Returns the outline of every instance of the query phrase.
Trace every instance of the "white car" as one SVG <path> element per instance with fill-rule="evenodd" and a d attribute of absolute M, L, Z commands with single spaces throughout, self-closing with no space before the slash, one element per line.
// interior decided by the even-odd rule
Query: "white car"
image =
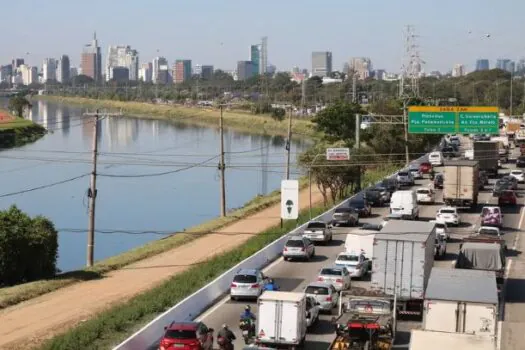
<path fill-rule="evenodd" d="M 231 300 L 235 300 L 243 298 L 258 298 L 262 293 L 264 289 L 267 279 L 262 272 L 258 269 L 239 269 L 233 279 L 233 280 L 230 286 L 230 296 Z"/>
<path fill-rule="evenodd" d="M 435 193 L 432 189 L 428 188 L 420 188 L 416 190 L 417 202 L 420 203 L 430 203 L 430 204 L 435 202 Z"/>
<path fill-rule="evenodd" d="M 446 223 L 442 221 L 434 221 L 435 223 L 436 231 L 436 235 L 443 237 L 444 239 L 448 241 L 450 238 L 450 232 Z"/>
<path fill-rule="evenodd" d="M 525 182 L 525 172 L 524 174 L 523 170 L 512 170 L 509 175 L 509 176 L 514 178 L 520 183 L 521 183 Z"/>
<path fill-rule="evenodd" d="M 447 207 L 443 207 L 439 209 L 436 215 L 436 221 L 441 222 L 445 222 L 446 224 L 455 225 L 459 225 L 461 220 L 460 221 L 460 216 L 457 210 L 457 208 L 448 206 Z"/>
<path fill-rule="evenodd" d="M 419 166 L 411 166 L 409 169 L 409 171 L 412 175 L 414 179 L 422 179 L 423 177 L 423 175 L 419 169 Z"/>
<path fill-rule="evenodd" d="M 502 236 L 501 235 L 500 230 L 498 227 L 490 226 L 481 226 L 476 232 L 476 234 L 488 235 L 498 237 Z"/>
<path fill-rule="evenodd" d="M 434 166 L 439 166 L 443 165 L 443 157 L 441 153 L 442 152 L 435 151 L 437 152 L 432 152 L 429 154 L 428 161 Z"/>
<path fill-rule="evenodd" d="M 344 266 L 349 272 L 351 278 L 361 278 L 368 273 L 368 261 L 363 254 L 355 254 L 347 252 L 343 252 L 338 255 L 335 262 L 335 266 Z"/>
<path fill-rule="evenodd" d="M 351 285 L 351 277 L 349 272 L 347 268 L 343 266 L 328 266 L 330 267 L 325 267 L 321 269 L 318 275 L 317 280 L 319 282 L 329 283 L 333 285 L 336 290 L 339 291 L 349 289 Z"/>

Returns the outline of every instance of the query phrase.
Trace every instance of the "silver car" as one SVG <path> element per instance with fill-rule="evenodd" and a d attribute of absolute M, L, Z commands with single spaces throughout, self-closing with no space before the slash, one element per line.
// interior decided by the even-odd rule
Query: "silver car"
<path fill-rule="evenodd" d="M 312 221 L 308 223 L 308 224 L 303 233 L 303 237 L 304 237 L 314 242 L 325 242 L 332 241 L 332 230 L 330 225 L 322 221 Z"/>
<path fill-rule="evenodd" d="M 315 247 L 313 243 L 308 239 L 304 237 L 300 236 L 291 236 L 287 241 L 283 249 L 283 256 L 284 260 L 301 259 L 305 259 L 310 260 L 315 254 Z"/>
<path fill-rule="evenodd" d="M 305 290 L 305 294 L 315 299 L 316 302 L 319 303 L 319 306 L 322 311 L 329 312 L 338 304 L 339 298 L 339 294 L 332 285 L 328 283 L 318 282 L 315 282 L 308 284 Z"/>
<path fill-rule="evenodd" d="M 414 183 L 414 178 L 410 171 L 401 171 L 397 173 L 397 175 L 396 179 L 400 186 L 401 185 L 408 186 L 412 186 L 416 183 Z"/>
<path fill-rule="evenodd" d="M 351 277 L 349 272 L 347 268 L 343 266 L 337 266 L 333 266 L 325 267 L 321 269 L 318 275 L 317 281 L 322 282 L 331 283 L 337 291 L 345 290 L 350 288 L 351 284 Z"/>
<path fill-rule="evenodd" d="M 240 269 L 234 277 L 232 282 L 230 286 L 230 299 L 235 300 L 242 298 L 258 298 L 263 291 L 266 283 L 267 279 L 261 271 L 257 269 Z"/>

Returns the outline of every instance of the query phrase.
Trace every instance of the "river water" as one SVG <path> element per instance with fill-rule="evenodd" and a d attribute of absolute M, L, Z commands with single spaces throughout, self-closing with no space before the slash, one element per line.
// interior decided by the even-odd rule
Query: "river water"
<path fill-rule="evenodd" d="M 125 117 L 107 117 L 99 123 L 99 151 L 96 216 L 95 259 L 100 260 L 120 253 L 218 216 L 220 212 L 218 165 L 219 133 L 217 129 L 166 121 L 144 120 Z M 94 130 L 92 118 L 84 116 L 85 109 L 41 101 L 35 102 L 27 117 L 45 126 L 51 132 L 35 143 L 19 148 L 0 152 L 0 210 L 14 204 L 31 215 L 44 215 L 53 221 L 60 233 L 58 266 L 63 272 L 85 266 L 86 258 L 88 211 L 87 205 L 92 142 Z M 264 136 L 225 130 L 225 148 L 227 209 L 238 208 L 258 194 L 267 194 L 279 188 L 285 169 L 285 140 L 279 136 Z M 308 146 L 307 142 L 293 141 L 291 150 L 293 163 L 296 155 Z M 83 175 L 87 176 L 61 184 L 46 186 Z M 297 171 L 292 167 L 292 178 L 297 178 Z"/>

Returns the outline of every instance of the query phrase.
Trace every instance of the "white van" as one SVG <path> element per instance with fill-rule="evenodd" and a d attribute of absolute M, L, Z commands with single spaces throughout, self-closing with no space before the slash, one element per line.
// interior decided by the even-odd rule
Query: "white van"
<path fill-rule="evenodd" d="M 441 166 L 443 163 L 443 157 L 441 153 L 442 152 L 431 152 L 429 155 L 428 160 L 429 158 L 429 163 L 430 163 L 434 166 Z"/>
<path fill-rule="evenodd" d="M 403 219 L 415 220 L 419 218 L 419 206 L 417 202 L 417 196 L 415 191 L 411 190 L 404 190 L 400 191 L 393 192 L 391 199 L 390 204 L 390 213 L 395 214 L 402 215 Z"/>

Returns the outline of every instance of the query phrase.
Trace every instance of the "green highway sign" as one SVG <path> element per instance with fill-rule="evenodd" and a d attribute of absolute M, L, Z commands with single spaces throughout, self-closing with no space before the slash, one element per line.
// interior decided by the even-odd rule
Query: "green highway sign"
<path fill-rule="evenodd" d="M 471 107 L 449 106 L 438 107 L 434 106 L 410 106 L 408 112 L 408 132 L 415 134 L 452 134 L 456 133 L 465 134 L 499 134 L 499 108 L 495 107 Z"/>

